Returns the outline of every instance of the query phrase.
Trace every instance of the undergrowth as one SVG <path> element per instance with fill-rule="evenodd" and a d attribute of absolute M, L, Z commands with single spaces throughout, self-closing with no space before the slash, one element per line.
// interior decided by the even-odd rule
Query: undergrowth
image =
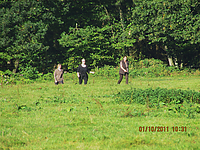
<path fill-rule="evenodd" d="M 172 89 L 160 88 L 159 87 L 155 89 L 149 88 L 144 90 L 140 89 L 136 89 L 136 88 L 128 90 L 124 90 L 116 94 L 114 97 L 115 100 L 114 103 L 119 104 L 133 104 L 135 103 L 145 105 L 149 108 L 158 108 L 156 109 L 167 107 L 167 111 L 171 111 L 175 113 L 183 113 L 187 114 L 187 117 L 191 118 L 195 118 L 195 114 L 200 113 L 200 92 L 196 92 L 191 90 Z"/>
<path fill-rule="evenodd" d="M 132 78 L 139 77 L 152 77 L 181 76 L 195 75 L 199 76 L 200 75 L 200 71 L 198 70 L 193 69 L 189 68 L 179 68 L 175 66 L 174 67 L 170 67 L 165 64 L 160 60 L 154 59 L 145 59 L 140 61 L 132 60 L 130 61 L 129 70 L 129 74 Z M 0 76 L 1 76 L 0 80 L 0 84 L 2 85 L 13 84 L 26 84 L 36 82 L 42 82 L 53 81 L 53 74 L 54 73 L 50 72 L 46 74 L 40 73 L 36 71 L 35 72 L 33 68 L 25 68 L 27 69 L 23 71 L 18 73 L 12 73 L 12 72 L 8 70 L 4 72 L 0 70 Z M 118 78 L 119 74 L 119 66 L 113 67 L 115 66 L 110 66 L 106 65 L 103 67 L 99 68 L 98 66 L 92 70 L 96 73 L 92 76 L 96 77 L 117 78 Z M 72 73 L 65 73 L 64 75 L 64 79 L 69 78 L 73 81 L 76 76 L 75 72 Z"/>

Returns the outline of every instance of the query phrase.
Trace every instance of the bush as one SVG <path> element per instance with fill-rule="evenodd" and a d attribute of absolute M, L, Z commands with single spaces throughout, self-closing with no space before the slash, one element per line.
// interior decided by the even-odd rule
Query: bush
<path fill-rule="evenodd" d="M 174 66 L 170 66 L 170 67 L 165 64 L 160 60 L 154 59 L 143 59 L 145 60 L 135 61 L 136 62 L 132 61 L 134 63 L 130 66 L 132 67 L 128 70 L 130 70 L 129 72 L 131 77 L 151 77 L 174 76 L 184 76 L 188 75 L 193 74 L 199 75 L 199 72 L 193 69 L 186 68 L 182 69 L 177 68 L 179 67 Z"/>
<path fill-rule="evenodd" d="M 40 72 L 38 72 L 36 67 L 28 66 L 26 68 L 22 68 L 20 73 L 24 76 L 25 79 L 29 79 L 32 80 L 38 78 L 38 73 Z"/>
<path fill-rule="evenodd" d="M 9 70 L 8 70 L 4 72 L 2 71 L 0 71 L 0 75 L 1 77 L 0 81 L 1 85 L 4 84 L 8 84 L 16 82 L 13 80 L 15 80 L 13 76 L 15 75 Z"/>
<path fill-rule="evenodd" d="M 112 67 L 114 66 L 109 66 L 107 65 L 101 68 L 96 67 L 95 69 L 95 73 L 94 76 L 111 77 L 118 77 L 119 75 L 119 69 L 117 68 Z"/>
<path fill-rule="evenodd" d="M 24 71 L 19 73 L 13 73 L 9 70 L 5 71 L 6 72 L 0 71 L 0 83 L 1 85 L 16 84 L 25 84 L 32 83 L 36 81 L 45 82 L 45 81 L 49 81 L 53 80 L 53 75 L 52 73 L 48 73 L 46 74 L 40 73 L 36 71 L 34 75 L 34 70 L 29 70 L 26 72 L 25 73 L 25 68 Z"/>
<path fill-rule="evenodd" d="M 187 91 L 188 90 L 183 90 L 177 89 L 179 90 L 173 89 L 158 88 L 154 89 L 150 88 L 148 89 L 143 90 L 141 89 L 137 89 L 125 90 L 120 93 L 119 91 L 119 93 L 115 95 L 115 102 L 118 103 L 124 103 L 128 104 L 135 103 L 143 104 L 143 105 L 148 103 L 151 106 L 160 105 L 161 103 L 164 104 L 168 105 L 169 104 L 181 104 L 184 102 L 190 103 L 188 102 L 196 103 L 200 103 L 200 93 L 191 90 Z"/>
<path fill-rule="evenodd" d="M 53 81 L 54 76 L 53 73 L 49 73 L 45 74 L 41 73 L 38 73 L 38 76 L 37 81 L 43 82 L 44 80 L 44 82 L 47 81 Z"/>

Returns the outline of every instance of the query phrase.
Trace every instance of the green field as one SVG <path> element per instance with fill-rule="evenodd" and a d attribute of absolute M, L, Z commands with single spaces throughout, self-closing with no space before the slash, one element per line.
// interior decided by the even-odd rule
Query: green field
<path fill-rule="evenodd" d="M 82 85 L 78 85 L 76 79 L 72 80 L 66 75 L 66 80 L 64 85 L 55 86 L 53 82 L 12 85 L 7 86 L 3 85 L 0 88 L 0 150 L 32 149 L 36 150 L 43 149 L 51 150 L 52 149 L 86 149 L 146 149 L 159 150 L 163 149 L 196 150 L 200 149 L 200 116 L 198 112 L 191 118 L 183 113 L 172 112 L 168 110 L 168 106 L 163 107 L 158 109 L 154 107 L 150 108 L 146 105 L 134 104 L 116 104 L 114 95 L 125 89 L 128 90 L 134 88 L 146 89 L 150 88 L 154 89 L 158 87 L 170 89 L 178 89 L 200 91 L 200 76 L 174 77 L 150 78 L 131 78 L 127 86 L 124 78 L 119 86 L 117 83 L 117 79 L 89 76 L 89 82 L 86 86 Z M 176 127 L 182 127 L 183 131 L 175 131 Z M 151 131 L 152 128 L 157 128 L 156 131 Z M 161 133 L 161 127 L 163 130 Z"/>

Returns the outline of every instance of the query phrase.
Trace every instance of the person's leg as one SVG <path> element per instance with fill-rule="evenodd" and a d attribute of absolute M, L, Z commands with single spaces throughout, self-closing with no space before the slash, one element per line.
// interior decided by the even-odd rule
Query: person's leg
<path fill-rule="evenodd" d="M 120 79 L 118 80 L 118 84 L 120 84 L 123 78 L 123 74 L 118 74 L 120 75 Z"/>
<path fill-rule="evenodd" d="M 64 84 L 63 80 L 58 82 L 56 82 L 60 84 Z"/>
<path fill-rule="evenodd" d="M 128 73 L 125 73 L 126 83 L 127 85 L 128 83 Z"/>
<path fill-rule="evenodd" d="M 88 76 L 87 73 L 84 77 L 84 84 L 86 85 L 88 80 Z"/>
<path fill-rule="evenodd" d="M 79 80 L 79 84 L 82 84 L 82 76 L 80 74 Z"/>

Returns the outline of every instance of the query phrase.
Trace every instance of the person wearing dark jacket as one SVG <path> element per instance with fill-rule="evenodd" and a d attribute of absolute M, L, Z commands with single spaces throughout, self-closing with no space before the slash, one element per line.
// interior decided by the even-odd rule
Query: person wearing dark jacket
<path fill-rule="evenodd" d="M 86 64 L 85 63 L 85 59 L 82 59 L 82 62 L 77 69 L 77 75 L 79 79 L 79 84 L 82 84 L 82 80 L 84 80 L 84 84 L 86 85 L 88 80 L 88 73 L 93 73 L 94 75 L 94 72 L 90 71 L 89 70 Z"/>
<path fill-rule="evenodd" d="M 125 76 L 126 80 L 126 84 L 128 84 L 128 68 L 129 64 L 127 60 L 127 56 L 124 56 L 122 61 L 120 61 L 120 67 L 119 71 L 120 79 L 118 80 L 118 84 L 120 84 L 123 78 L 123 74 Z"/>

